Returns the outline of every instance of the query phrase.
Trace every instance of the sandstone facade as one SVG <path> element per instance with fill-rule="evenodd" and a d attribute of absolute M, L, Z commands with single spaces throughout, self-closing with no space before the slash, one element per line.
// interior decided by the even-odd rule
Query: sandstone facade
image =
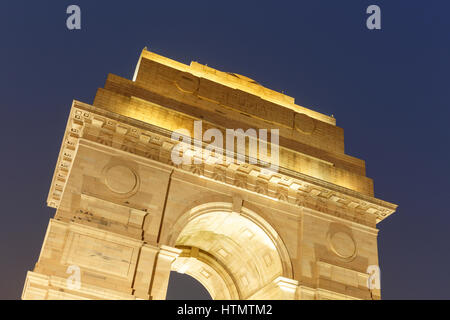
<path fill-rule="evenodd" d="M 133 81 L 109 74 L 104 88 L 99 89 L 92 106 L 75 100 L 70 113 L 47 202 L 57 213 L 50 221 L 39 258 L 33 271 L 28 272 L 22 299 L 165 299 L 170 270 L 189 274 L 201 282 L 215 299 L 380 299 L 380 289 L 368 287 L 368 266 L 378 266 L 377 223 L 394 212 L 396 205 L 374 198 L 372 179 L 365 176 L 365 162 L 345 154 L 343 129 L 336 126 L 335 119 L 295 104 L 293 98 L 266 88 L 243 76 L 219 71 L 194 62 L 189 66 L 143 50 Z M 180 127 L 192 131 L 195 120 L 203 120 L 204 129 L 217 128 L 223 131 L 228 128 L 278 128 L 280 133 L 280 167 L 277 173 L 264 171 L 259 165 L 207 163 L 174 165 L 170 155 L 174 144 L 170 133 Z M 80 286 L 68 286 L 69 266 L 76 266 L 80 271 Z"/>

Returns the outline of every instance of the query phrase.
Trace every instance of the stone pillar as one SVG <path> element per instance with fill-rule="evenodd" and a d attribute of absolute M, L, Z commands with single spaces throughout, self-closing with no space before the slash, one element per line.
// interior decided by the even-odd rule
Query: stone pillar
<path fill-rule="evenodd" d="M 134 296 L 139 299 L 143 299 L 147 300 L 150 299 L 150 287 L 154 268 L 159 249 L 156 247 L 146 244 L 141 248 L 134 281 L 133 286 L 134 292 Z"/>
<path fill-rule="evenodd" d="M 181 252 L 181 250 L 168 246 L 162 245 L 157 256 L 156 261 L 155 267 L 153 273 L 153 280 L 151 286 L 151 293 L 150 295 L 152 300 L 164 300 L 166 297 L 167 289 L 171 270 L 171 266 L 174 260 L 178 257 Z"/>

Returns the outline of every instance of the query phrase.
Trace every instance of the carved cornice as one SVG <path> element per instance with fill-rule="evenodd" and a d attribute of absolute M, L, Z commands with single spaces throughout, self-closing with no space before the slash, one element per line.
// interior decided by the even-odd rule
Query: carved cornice
<path fill-rule="evenodd" d="M 295 104 L 294 98 L 262 86 L 254 81 L 244 76 L 217 70 L 193 61 L 189 66 L 179 62 L 146 50 L 145 48 L 142 53 L 135 71 L 135 75 L 133 81 L 137 81 L 141 65 L 145 59 L 150 62 L 155 62 L 160 65 L 168 67 L 172 69 L 184 72 L 184 76 L 192 75 L 200 79 L 204 79 L 216 84 L 222 85 L 229 88 L 237 89 L 262 99 L 266 102 L 270 102 L 283 107 L 283 109 L 278 109 L 278 113 L 272 113 L 272 117 L 277 117 L 288 109 L 305 114 L 320 121 L 336 125 L 336 121 L 334 118 Z M 188 88 L 180 88 L 182 91 L 191 92 Z M 246 106 L 247 111 L 254 104 Z M 191 84 L 187 86 L 192 87 Z"/>
<path fill-rule="evenodd" d="M 200 164 L 184 165 L 176 166 L 171 161 L 170 155 L 174 144 L 171 140 L 171 132 L 156 126 L 110 112 L 78 101 L 74 101 L 70 114 L 47 201 L 50 207 L 58 208 L 76 152 L 78 139 L 82 138 L 139 156 L 173 166 L 181 170 L 212 179 L 236 187 L 261 194 L 272 199 L 316 210 L 358 222 L 363 222 L 372 215 L 377 223 L 396 211 L 397 205 L 344 188 L 322 180 L 280 167 L 277 173 L 269 172 L 258 166 L 249 164 L 215 164 L 205 160 Z"/>

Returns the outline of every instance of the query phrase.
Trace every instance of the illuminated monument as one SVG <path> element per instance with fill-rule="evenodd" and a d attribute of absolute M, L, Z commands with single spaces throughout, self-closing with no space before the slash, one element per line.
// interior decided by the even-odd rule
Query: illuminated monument
<path fill-rule="evenodd" d="M 378 265 L 376 224 L 394 212 L 397 206 L 373 197 L 373 181 L 365 175 L 365 162 L 344 154 L 343 129 L 336 126 L 333 118 L 296 105 L 293 98 L 263 87 L 252 80 L 236 74 L 222 72 L 194 62 L 189 66 L 143 50 L 132 81 L 110 74 L 104 88 L 98 90 L 93 106 L 74 100 L 71 110 L 47 201 L 57 212 L 50 221 L 38 261 L 33 271 L 28 272 L 22 299 L 165 299 L 170 270 L 190 275 L 202 283 L 214 299 L 379 299 L 381 290 L 368 285 L 368 267 Z M 170 155 L 174 144 L 170 132 L 180 128 L 192 129 L 195 120 L 202 120 L 206 128 L 279 128 L 280 164 L 278 173 L 269 172 L 251 164 L 219 164 L 203 161 L 199 164 L 174 165 Z M 68 278 L 73 267 L 80 271 L 79 286 L 69 285 Z"/>

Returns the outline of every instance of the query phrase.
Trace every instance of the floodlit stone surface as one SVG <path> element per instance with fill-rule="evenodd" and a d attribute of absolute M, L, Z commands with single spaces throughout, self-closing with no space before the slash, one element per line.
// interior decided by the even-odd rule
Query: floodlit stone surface
<path fill-rule="evenodd" d="M 264 87 L 244 76 L 222 72 L 194 62 L 189 66 L 143 50 L 133 81 L 109 74 L 104 88 L 98 90 L 93 105 L 74 101 L 71 110 L 47 201 L 57 212 L 50 221 L 39 258 L 33 271 L 28 272 L 22 299 L 165 299 L 171 269 L 191 275 L 204 285 L 214 299 L 380 299 L 380 289 L 368 287 L 368 267 L 378 265 L 376 224 L 395 211 L 396 205 L 374 198 L 372 180 L 365 176 L 365 162 L 344 153 L 344 131 L 336 125 L 335 119 L 297 105 L 292 98 Z M 278 173 L 270 173 L 253 164 L 220 164 L 210 163 L 173 165 L 171 131 L 186 127 L 193 135 L 193 122 L 201 119 L 206 129 L 280 129 L 280 168 Z M 70 266 L 79 267 L 79 287 L 69 281 L 74 275 L 67 273 Z"/>

